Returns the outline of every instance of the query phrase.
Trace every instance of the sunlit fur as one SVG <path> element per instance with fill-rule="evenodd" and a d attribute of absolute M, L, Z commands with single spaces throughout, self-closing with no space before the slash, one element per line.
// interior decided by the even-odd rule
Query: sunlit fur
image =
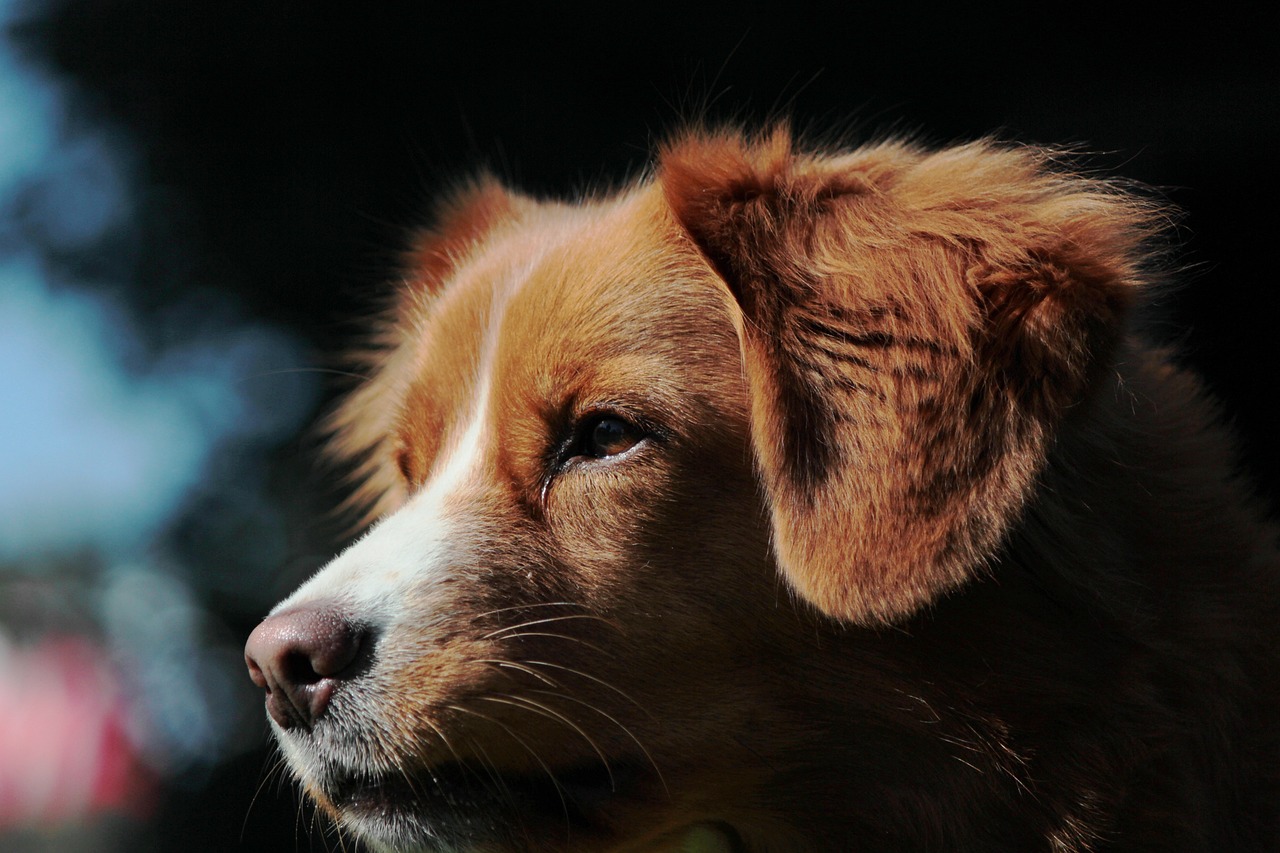
<path fill-rule="evenodd" d="M 374 634 L 367 667 L 341 685 L 315 729 L 278 731 L 285 757 L 319 805 L 378 849 L 485 851 L 676 851 L 692 827 L 729 851 L 1053 850 L 1276 850 L 1279 579 L 1273 531 L 1236 478 L 1231 443 L 1197 382 L 1133 331 L 1152 286 L 1149 267 L 1162 210 L 1113 183 L 1076 175 L 1045 151 L 984 141 L 935 151 L 896 141 L 848 151 L 804 150 L 785 132 L 689 132 L 661 148 L 652 174 L 619 191 L 569 203 L 534 201 L 485 178 L 457 193 L 410 252 L 402 289 L 361 369 L 370 376 L 331 420 L 334 451 L 360 475 L 354 502 L 372 507 L 373 529 L 281 606 L 330 606 Z M 614 457 L 576 454 L 576 437 L 601 412 L 636 425 L 645 438 Z"/>

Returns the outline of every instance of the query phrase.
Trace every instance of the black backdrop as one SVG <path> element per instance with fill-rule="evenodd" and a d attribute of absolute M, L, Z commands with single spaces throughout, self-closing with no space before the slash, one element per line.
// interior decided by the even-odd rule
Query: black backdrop
<path fill-rule="evenodd" d="M 1278 89 L 1268 27 L 1222 8 L 1184 15 L 1167 6 L 1148 15 L 1054 4 L 998 8 L 846 5 L 821 9 L 615 4 L 569 7 L 405 2 L 342 5 L 293 2 L 127 0 L 67 0 L 23 27 L 23 44 L 71 86 L 76 119 L 125 135 L 136 153 L 137 199 L 126 296 L 139 313 L 158 312 L 193 284 L 226 295 L 254 317 L 292 329 L 306 341 L 320 365 L 349 338 L 354 318 L 384 286 L 405 227 L 419 221 L 434 193 L 459 175 L 485 166 L 534 193 L 562 193 L 638 171 L 654 139 L 691 115 L 754 121 L 790 114 L 801 128 L 843 131 L 850 141 L 900 131 L 941 143 L 991 133 L 1026 141 L 1070 144 L 1096 153 L 1093 165 L 1153 185 L 1186 213 L 1177 229 L 1183 286 L 1167 301 L 1164 332 L 1209 379 L 1244 434 L 1246 455 L 1266 495 L 1274 494 L 1280 461 L 1269 423 L 1275 391 L 1272 318 L 1279 301 L 1272 273 Z M 269 760 L 264 745 L 163 791 L 144 842 L 165 850 L 315 849 L 291 791 L 272 782 L 249 808 Z M 261 583 L 258 601 L 267 602 L 314 569 L 342 535 L 323 513 L 335 495 L 310 461 L 311 442 L 299 436 L 281 443 L 269 460 L 274 495 L 296 527 L 284 567 Z M 260 613 L 242 597 L 213 602 L 236 631 L 247 632 Z M 247 543 L 223 541 L 203 561 L 233 561 Z M 108 252 L 84 264 L 124 264 Z"/>

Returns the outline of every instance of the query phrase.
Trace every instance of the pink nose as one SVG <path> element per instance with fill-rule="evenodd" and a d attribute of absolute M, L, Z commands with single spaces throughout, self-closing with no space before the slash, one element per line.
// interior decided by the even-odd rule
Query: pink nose
<path fill-rule="evenodd" d="M 254 629 L 246 643 L 245 658 L 251 679 L 266 691 L 267 712 L 283 729 L 301 727 L 309 730 L 325 712 L 336 687 L 354 674 L 354 665 L 365 642 L 366 632 L 333 610 L 322 606 L 293 609 L 269 616 Z"/>

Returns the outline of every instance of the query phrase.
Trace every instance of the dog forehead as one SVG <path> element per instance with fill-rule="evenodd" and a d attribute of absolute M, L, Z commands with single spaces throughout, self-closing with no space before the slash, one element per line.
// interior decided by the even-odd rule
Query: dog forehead
<path fill-rule="evenodd" d="M 531 216 L 487 240 L 457 270 L 418 323 L 421 340 L 417 370 L 405 395 L 399 426 L 400 462 L 420 476 L 441 470 L 470 431 L 478 430 L 474 448 L 480 469 L 487 471 L 500 460 L 541 458 L 553 427 L 578 407 L 625 405 L 662 419 L 737 412 L 741 378 L 740 354 L 727 293 L 708 267 L 682 237 L 658 193 L 641 189 L 609 202 L 553 206 L 545 216 Z"/>
<path fill-rule="evenodd" d="M 726 299 L 709 268 L 684 242 L 656 192 L 639 191 L 610 202 L 578 206 L 557 205 L 547 216 L 534 216 L 486 244 L 459 271 L 429 312 L 420 371 L 437 404 L 453 412 L 463 408 L 478 386 L 501 372 L 514 382 L 537 377 L 561 381 L 574 372 L 604 362 L 627 359 L 637 366 L 646 361 L 697 362 L 712 349 L 717 362 L 735 362 L 737 345 Z"/>
<path fill-rule="evenodd" d="M 715 362 L 737 370 L 736 342 L 726 293 L 700 256 L 691 251 L 662 206 L 652 204 L 653 198 L 642 194 L 595 212 L 546 251 L 508 300 L 502 322 L 496 368 L 513 373 L 512 381 L 535 390 L 539 382 L 562 382 L 573 376 L 583 377 L 602 365 L 630 365 L 633 379 L 655 370 L 703 369 L 699 361 L 713 350 Z"/>

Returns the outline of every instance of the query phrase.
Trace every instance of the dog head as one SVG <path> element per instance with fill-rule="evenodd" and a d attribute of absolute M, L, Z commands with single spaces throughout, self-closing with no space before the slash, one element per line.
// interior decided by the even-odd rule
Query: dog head
<path fill-rule="evenodd" d="M 1139 276 L 1132 262 L 1147 219 L 1140 205 L 1102 185 L 1056 173 L 1042 153 L 981 143 L 935 152 L 892 143 L 834 155 L 798 152 L 784 131 L 753 139 L 734 133 L 693 133 L 664 148 L 654 177 L 616 194 L 569 204 L 530 200 L 486 180 L 459 194 L 411 253 L 404 289 L 382 328 L 370 378 L 333 418 L 336 451 L 361 469 L 360 498 L 378 518 L 367 534 L 278 606 L 251 637 L 246 653 L 291 768 L 318 804 L 376 848 L 424 850 L 582 850 L 659 848 L 689 826 L 718 824 L 725 839 L 801 837 L 781 782 L 805 774 L 792 756 L 843 723 L 796 698 L 852 689 L 869 697 L 892 679 L 890 665 L 821 650 L 853 631 L 901 624 L 980 575 L 1030 498 L 1059 424 L 1088 399 L 1119 339 Z"/>

